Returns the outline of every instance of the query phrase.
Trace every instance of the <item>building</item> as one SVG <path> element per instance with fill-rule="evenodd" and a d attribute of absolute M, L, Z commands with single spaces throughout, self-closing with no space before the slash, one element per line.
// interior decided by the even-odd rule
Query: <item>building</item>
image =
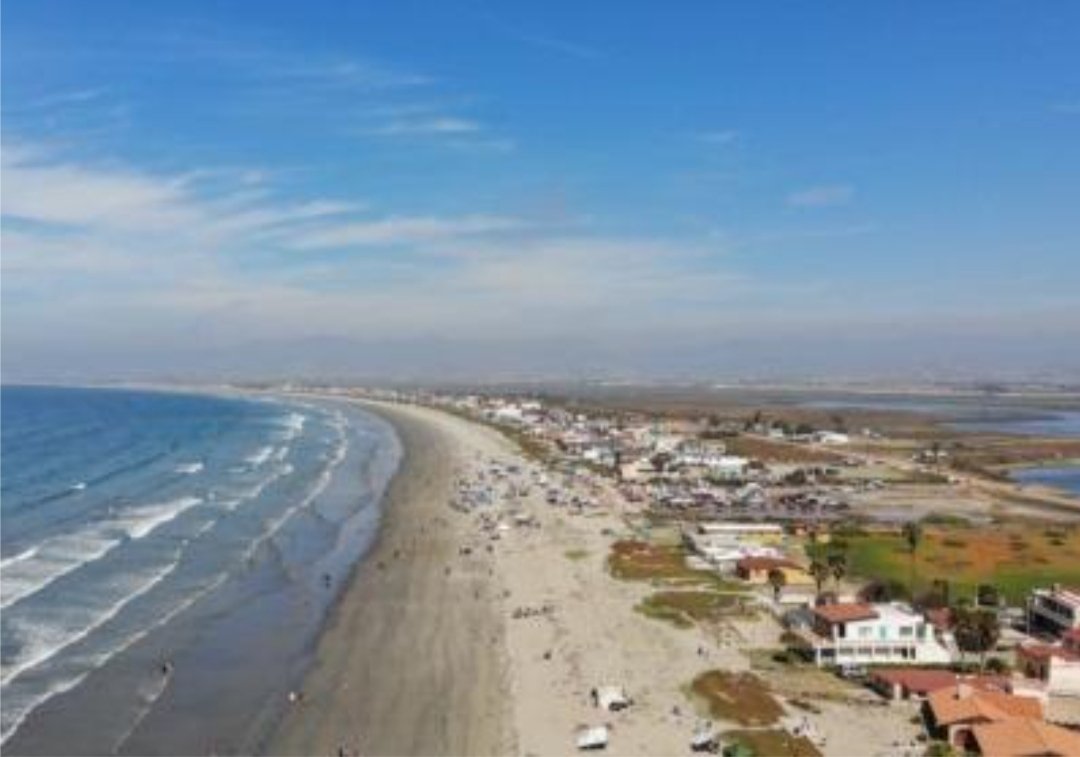
<path fill-rule="evenodd" d="M 1028 598 L 1028 628 L 1030 633 L 1043 633 L 1058 637 L 1069 631 L 1080 628 L 1080 589 L 1060 587 L 1056 585 L 1049 589 L 1035 589 Z"/>
<path fill-rule="evenodd" d="M 735 565 L 735 575 L 742 580 L 755 584 L 765 584 L 769 582 L 769 574 L 774 570 L 779 571 L 784 577 L 784 586 L 805 586 L 814 584 L 814 579 L 806 570 L 791 560 L 784 557 L 766 556 L 748 556 L 741 559 Z"/>
<path fill-rule="evenodd" d="M 952 661 L 952 653 L 937 637 L 923 616 L 902 603 L 873 604 L 853 602 L 844 602 L 813 607 L 811 626 L 793 632 L 800 639 L 799 647 L 820 666 L 841 665 L 946 664 Z"/>
<path fill-rule="evenodd" d="M 916 699 L 924 700 L 933 692 L 947 688 L 954 688 L 961 684 L 982 690 L 995 690 L 1005 692 L 1010 690 L 1010 680 L 1001 676 L 962 676 L 950 670 L 942 668 L 907 667 L 872 669 L 869 675 L 869 685 L 887 699 L 893 701 Z"/>
<path fill-rule="evenodd" d="M 1017 667 L 1028 677 L 1037 679 L 1045 684 L 1048 695 L 1080 696 L 1080 629 L 1073 629 L 1064 634 L 1059 644 L 1023 644 L 1017 647 L 1016 652 Z"/>
<path fill-rule="evenodd" d="M 962 684 L 932 692 L 924 704 L 924 714 L 930 734 L 946 741 L 953 747 L 965 751 L 976 751 L 977 745 L 974 728 L 1018 718 L 1025 718 L 1039 721 L 1043 720 L 1043 705 L 1038 699 L 1001 692 L 982 690 Z"/>
<path fill-rule="evenodd" d="M 1010 718 L 994 722 L 972 726 L 971 730 L 972 740 L 978 753 L 987 757 L 1069 757 L 1080 754 L 1080 734 L 1062 727 L 1033 718 Z"/>
<path fill-rule="evenodd" d="M 701 534 L 708 535 L 725 535 L 741 537 L 752 537 L 774 541 L 782 539 L 784 532 L 782 526 L 774 523 L 760 522 L 705 522 L 696 524 L 696 531 Z"/>

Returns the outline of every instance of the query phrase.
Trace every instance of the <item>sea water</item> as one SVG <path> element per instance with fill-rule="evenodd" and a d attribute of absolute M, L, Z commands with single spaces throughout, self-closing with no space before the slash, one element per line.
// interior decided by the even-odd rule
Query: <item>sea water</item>
<path fill-rule="evenodd" d="M 383 492 L 399 461 L 401 448 L 388 424 L 348 403 L 325 400 L 253 398 L 128 390 L 4 386 L 0 392 L 0 523 L 0 738 L 7 753 L 171 753 L 248 752 L 258 749 L 306 668 L 320 628 L 352 568 L 375 538 Z"/>

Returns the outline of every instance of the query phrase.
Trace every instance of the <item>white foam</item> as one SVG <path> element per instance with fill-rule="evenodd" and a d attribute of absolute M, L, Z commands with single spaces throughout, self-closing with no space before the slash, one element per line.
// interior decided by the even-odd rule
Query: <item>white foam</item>
<path fill-rule="evenodd" d="M 312 489 L 294 506 L 285 510 L 275 519 L 268 522 L 268 526 L 259 537 L 253 540 L 244 554 L 244 559 L 248 560 L 252 558 L 259 547 L 278 532 L 294 515 L 311 505 L 314 500 L 323 492 L 331 480 L 334 471 L 346 457 L 349 445 L 343 429 L 339 429 L 339 442 L 331 458 L 321 472 Z"/>
<path fill-rule="evenodd" d="M 57 579 L 105 555 L 117 545 L 120 540 L 96 529 L 83 532 L 52 537 L 44 541 L 36 548 L 33 556 L 12 565 L 5 565 L 0 572 L 0 608 L 5 608 L 24 598 L 40 591 Z"/>
<path fill-rule="evenodd" d="M 26 670 L 40 665 L 113 619 L 128 605 L 151 590 L 175 570 L 181 553 L 177 550 L 168 564 L 156 567 L 130 584 L 124 583 L 120 585 L 122 597 L 101 609 L 84 602 L 63 607 L 50 607 L 36 613 L 37 619 L 19 616 L 9 617 L 5 630 L 20 643 L 20 650 L 14 660 L 0 666 L 0 682 L 7 683 Z M 129 572 L 123 578 L 131 577 Z"/>
<path fill-rule="evenodd" d="M 203 501 L 199 497 L 188 496 L 167 502 L 145 505 L 124 511 L 109 519 L 97 522 L 81 532 L 50 537 L 34 548 L 31 554 L 0 566 L 2 577 L 0 584 L 0 610 L 44 589 L 58 579 L 108 554 L 126 539 L 137 540 L 145 537 L 161 526 Z"/>
<path fill-rule="evenodd" d="M 71 491 L 81 491 L 85 490 L 87 486 L 86 482 L 79 482 L 71 486 Z"/>
<path fill-rule="evenodd" d="M 281 425 L 285 428 L 284 438 L 288 440 L 296 438 L 302 431 L 308 416 L 296 412 L 292 412 L 281 420 Z"/>
<path fill-rule="evenodd" d="M 116 655 L 121 653 L 158 628 L 164 625 L 199 600 L 217 588 L 228 578 L 228 574 L 224 573 L 219 575 L 210 583 L 177 604 L 150 624 L 143 626 L 120 644 L 105 652 L 94 656 L 88 660 L 86 668 L 75 675 L 53 685 L 24 702 L 15 701 L 10 692 L 5 695 L 5 705 L 0 714 L 2 725 L 0 729 L 0 745 L 6 742 L 33 711 L 50 699 L 76 687 L 92 672 L 105 664 Z"/>
<path fill-rule="evenodd" d="M 183 463 L 176 466 L 175 472 L 182 474 L 195 474 L 201 472 L 204 468 L 204 464 L 201 462 L 194 462 L 190 463 Z"/>
<path fill-rule="evenodd" d="M 274 451 L 274 448 L 270 446 L 264 446 L 244 459 L 251 466 L 256 468 L 261 466 L 270 458 Z"/>
<path fill-rule="evenodd" d="M 141 539 L 162 525 L 171 521 L 187 510 L 204 502 L 200 497 L 186 496 L 168 502 L 145 505 L 125 511 L 124 517 L 114 520 L 132 539 Z"/>
<path fill-rule="evenodd" d="M 0 559 L 0 570 L 8 566 L 33 557 L 37 552 L 39 547 L 35 546 L 27 549 L 17 554 L 7 558 Z"/>

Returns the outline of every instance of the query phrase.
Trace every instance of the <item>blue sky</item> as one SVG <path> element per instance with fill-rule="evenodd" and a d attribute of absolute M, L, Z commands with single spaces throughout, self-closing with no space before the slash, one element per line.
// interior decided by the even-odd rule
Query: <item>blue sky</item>
<path fill-rule="evenodd" d="M 1079 368 L 1080 294 L 1080 7 L 1073 3 L 623 3 L 93 3 L 5 2 L 3 22 L 3 326 L 5 377 L 295 372 L 489 375 L 1071 375 Z"/>

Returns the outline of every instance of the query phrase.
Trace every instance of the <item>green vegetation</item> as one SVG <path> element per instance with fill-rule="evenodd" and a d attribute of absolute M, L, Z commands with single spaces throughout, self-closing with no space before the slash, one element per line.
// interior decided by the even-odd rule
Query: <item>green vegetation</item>
<path fill-rule="evenodd" d="M 773 725 L 784 713 L 784 709 L 772 695 L 764 682 L 753 674 L 713 670 L 701 674 L 695 678 L 690 687 L 691 692 L 705 703 L 712 718 L 732 721 L 748 727 Z"/>
<path fill-rule="evenodd" d="M 586 558 L 589 554 L 587 550 L 581 549 L 566 550 L 564 554 L 566 558 L 577 561 Z"/>
<path fill-rule="evenodd" d="M 680 628 L 689 628 L 696 622 L 715 620 L 731 610 L 741 610 L 741 598 L 736 595 L 702 591 L 659 591 L 646 598 L 634 608 L 648 617 L 666 621 Z"/>
<path fill-rule="evenodd" d="M 655 583 L 688 587 L 693 586 L 707 586 L 717 590 L 730 590 L 739 588 L 726 582 L 712 571 L 690 568 L 686 563 L 686 549 L 680 545 L 659 545 L 633 539 L 614 542 L 608 561 L 609 570 L 614 577 L 625 580 L 649 581 Z"/>
<path fill-rule="evenodd" d="M 1024 524 L 1014 524 L 988 529 L 969 526 L 924 526 L 913 551 L 909 535 L 898 533 L 848 534 L 848 566 L 850 574 L 889 585 L 901 582 L 914 587 L 913 595 L 918 596 L 934 588 L 934 581 L 947 581 L 953 598 L 975 598 L 980 585 L 992 587 L 1011 604 L 1020 604 L 1032 588 L 1056 583 L 1073 584 L 1080 583 L 1080 528 L 1062 527 L 1050 531 Z"/>
<path fill-rule="evenodd" d="M 724 732 L 721 737 L 724 741 L 733 744 L 732 754 L 755 755 L 774 757 L 821 757 L 821 752 L 805 737 L 796 737 L 785 730 L 771 729 L 767 730 L 740 730 Z"/>

